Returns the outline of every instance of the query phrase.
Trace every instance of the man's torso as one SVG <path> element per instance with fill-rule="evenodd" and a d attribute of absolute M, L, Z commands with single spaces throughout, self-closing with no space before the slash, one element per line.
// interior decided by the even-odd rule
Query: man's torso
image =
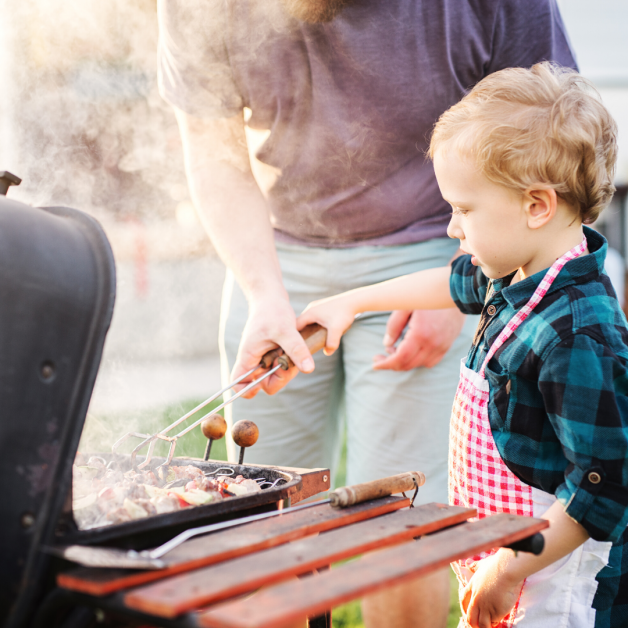
<path fill-rule="evenodd" d="M 190 108 L 177 92 L 177 85 L 187 78 L 174 66 L 170 84 L 162 79 L 162 91 L 172 103 L 193 114 L 215 117 L 235 115 L 245 106 L 251 111 L 248 123 L 254 173 L 269 202 L 273 226 L 284 241 L 325 246 L 349 246 L 357 244 L 403 244 L 445 236 L 449 211 L 439 192 L 431 164 L 424 155 L 435 120 L 486 74 L 513 65 L 528 65 L 549 58 L 572 66 L 574 62 L 553 0 L 534 0 L 532 7 L 510 0 L 389 0 L 363 0 L 351 4 L 330 23 L 312 24 L 298 21 L 287 13 L 281 0 L 213 0 L 222 10 L 205 31 L 211 44 L 184 72 L 206 74 L 195 82 L 195 89 L 212 93 L 213 101 L 209 106 L 198 95 Z M 176 0 L 163 0 L 168 15 Z"/>

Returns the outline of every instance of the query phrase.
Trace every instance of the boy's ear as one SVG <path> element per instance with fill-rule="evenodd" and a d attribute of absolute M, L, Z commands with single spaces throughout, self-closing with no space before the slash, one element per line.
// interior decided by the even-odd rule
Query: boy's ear
<path fill-rule="evenodd" d="M 548 223 L 556 214 L 558 202 L 558 198 L 555 190 L 550 188 L 548 189 L 540 188 L 542 189 L 529 189 L 524 194 L 524 207 L 527 217 L 528 227 L 532 229 L 537 229 Z"/>

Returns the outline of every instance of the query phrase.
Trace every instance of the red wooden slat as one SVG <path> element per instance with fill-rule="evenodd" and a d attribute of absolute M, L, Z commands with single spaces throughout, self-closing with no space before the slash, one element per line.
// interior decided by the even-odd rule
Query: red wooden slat
<path fill-rule="evenodd" d="M 305 539 L 163 580 L 127 593 L 124 599 L 126 606 L 154 615 L 164 617 L 175 617 L 185 612 L 254 590 L 330 564 L 378 548 L 382 548 L 462 522 L 475 515 L 473 510 L 439 504 L 428 504 L 419 508 L 407 509 Z"/>
<path fill-rule="evenodd" d="M 197 623 L 204 628 L 279 628 L 303 617 L 318 615 L 333 607 L 391 585 L 422 576 L 445 566 L 455 560 L 464 558 L 492 548 L 507 545 L 542 530 L 549 525 L 547 521 L 503 514 L 499 514 L 471 523 L 463 524 L 403 545 L 369 555 L 357 561 L 342 565 L 329 571 L 267 588 L 252 596 L 218 605 L 197 616 Z"/>
<path fill-rule="evenodd" d="M 409 506 L 410 501 L 405 498 L 392 496 L 343 509 L 335 509 L 327 504 L 240 526 L 189 540 L 162 558 L 169 566 L 164 570 L 142 571 L 82 567 L 57 575 L 57 583 L 60 587 L 96 596 L 104 596 L 117 591 L 162 579 L 173 575 L 262 550 L 324 531 L 348 525 Z"/>

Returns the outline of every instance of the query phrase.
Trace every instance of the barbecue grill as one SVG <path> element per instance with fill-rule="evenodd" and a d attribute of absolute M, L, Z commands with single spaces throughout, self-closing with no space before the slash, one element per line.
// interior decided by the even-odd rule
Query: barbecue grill
<path fill-rule="evenodd" d="M 219 467 L 232 467 L 234 475 L 268 479 L 273 486 L 253 494 L 106 527 L 79 530 L 72 514 L 72 469 L 112 315 L 115 298 L 115 267 L 111 248 L 100 225 L 86 214 L 66 207 L 35 208 L 5 197 L 10 186 L 20 184 L 19 177 L 0 171 L 0 400 L 0 487 L 3 497 L 0 507 L 3 529 L 0 541 L 0 623 L 8 628 L 28 626 L 41 602 L 53 591 L 56 574 L 68 565 L 50 555 L 47 548 L 70 543 L 88 545 L 109 544 L 137 550 L 160 543 L 192 525 L 211 523 L 277 509 L 286 500 L 296 501 L 329 487 L 327 470 L 296 470 L 178 458 L 172 464 L 193 464 L 205 472 L 213 472 Z M 116 453 L 114 463 L 131 467 L 130 457 Z M 151 464 L 164 462 L 156 457 Z"/>

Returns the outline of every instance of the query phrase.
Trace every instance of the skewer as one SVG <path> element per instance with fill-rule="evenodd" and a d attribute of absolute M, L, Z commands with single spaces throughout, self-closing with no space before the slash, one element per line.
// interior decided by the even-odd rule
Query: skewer
<path fill-rule="evenodd" d="M 252 446 L 257 442 L 259 435 L 259 430 L 257 426 L 254 422 L 247 420 L 241 420 L 234 424 L 232 430 L 232 437 L 234 441 L 240 448 L 239 461 L 239 465 L 243 464 L 245 448 Z"/>
<path fill-rule="evenodd" d="M 217 414 L 212 417 L 202 422 L 200 426 L 203 434 L 208 440 L 205 451 L 204 460 L 207 461 L 210 455 L 212 445 L 214 440 L 218 440 L 224 437 L 227 429 L 227 425 L 225 420 L 222 415 Z"/>

